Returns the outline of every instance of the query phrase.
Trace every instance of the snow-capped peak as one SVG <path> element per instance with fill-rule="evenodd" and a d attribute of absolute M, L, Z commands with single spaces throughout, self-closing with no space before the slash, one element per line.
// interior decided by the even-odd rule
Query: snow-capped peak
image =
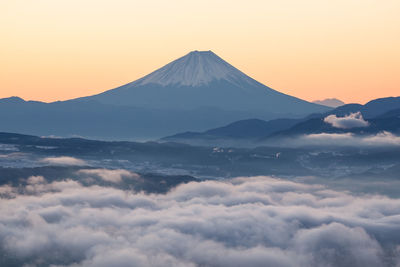
<path fill-rule="evenodd" d="M 197 86 L 207 84 L 212 81 L 219 80 L 227 80 L 234 83 L 238 83 L 240 81 L 255 82 L 252 79 L 222 59 L 211 51 L 193 51 L 188 54 L 170 63 L 135 82 L 135 85 L 156 84 L 164 86 L 172 85 L 185 86 Z"/>

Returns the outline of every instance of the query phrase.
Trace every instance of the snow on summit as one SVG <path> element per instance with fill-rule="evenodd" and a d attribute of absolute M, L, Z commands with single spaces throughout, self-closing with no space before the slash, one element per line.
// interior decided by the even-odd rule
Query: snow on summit
<path fill-rule="evenodd" d="M 252 83 L 256 82 L 228 63 L 211 51 L 193 51 L 188 54 L 170 63 L 135 82 L 135 85 L 158 84 L 164 86 L 172 85 L 189 86 L 193 87 L 207 84 L 212 81 L 219 80 L 225 80 L 234 83 L 243 82 Z"/>

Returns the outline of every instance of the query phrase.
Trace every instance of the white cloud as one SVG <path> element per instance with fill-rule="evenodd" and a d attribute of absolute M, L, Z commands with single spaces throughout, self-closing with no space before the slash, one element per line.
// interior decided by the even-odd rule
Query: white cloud
<path fill-rule="evenodd" d="M 41 184 L 46 182 L 46 181 L 43 176 L 31 176 L 27 179 L 27 183 L 32 185 L 37 184 Z"/>
<path fill-rule="evenodd" d="M 122 169 L 111 170 L 107 169 L 83 169 L 78 171 L 79 175 L 80 174 L 92 175 L 100 177 L 103 180 L 108 182 L 119 183 L 121 182 L 123 177 L 125 177 L 131 179 L 139 179 L 140 177 L 138 174 Z"/>
<path fill-rule="evenodd" d="M 60 157 L 47 157 L 41 160 L 43 162 L 48 164 L 57 165 L 65 165 L 80 166 L 89 165 L 83 160 L 72 157 L 66 156 L 62 156 Z"/>
<path fill-rule="evenodd" d="M 400 136 L 398 136 L 386 131 L 384 131 L 377 134 L 369 135 L 359 135 L 351 133 L 327 133 L 309 134 L 296 137 L 289 138 L 285 138 L 279 141 L 281 146 L 291 147 L 314 146 L 329 146 L 364 147 L 373 147 L 396 146 L 400 146 Z"/>
<path fill-rule="evenodd" d="M 288 141 L 288 144 L 315 145 L 324 145 L 347 146 L 393 146 L 391 145 L 400 146 L 400 137 L 389 132 L 384 131 L 375 135 L 369 135 L 361 136 L 350 133 L 327 133 L 311 134 L 302 136 Z"/>
<path fill-rule="evenodd" d="M 393 134 L 389 132 L 385 131 L 376 135 L 368 136 L 363 139 L 364 142 L 369 144 L 378 145 L 400 145 L 400 137 Z"/>
<path fill-rule="evenodd" d="M 330 115 L 324 118 L 324 122 L 330 124 L 334 127 L 337 128 L 348 129 L 350 128 L 365 127 L 369 126 L 369 123 L 363 119 L 362 114 L 359 112 L 355 112 L 357 113 L 352 113 L 346 116 L 342 117 L 338 117 L 335 115 Z"/>
<path fill-rule="evenodd" d="M 382 249 L 378 242 L 371 237 L 362 227 L 349 227 L 339 223 L 333 223 L 309 229 L 299 231 L 294 238 L 294 242 L 299 250 L 298 252 L 305 256 L 307 254 L 312 266 L 319 266 L 319 262 L 326 262 L 330 263 L 329 266 L 354 266 L 355 263 L 358 266 L 383 266 L 382 258 L 378 257 L 382 254 Z M 342 254 L 339 258 L 337 253 Z"/>
<path fill-rule="evenodd" d="M 400 200 L 377 195 L 357 196 L 349 193 L 329 190 L 322 185 L 309 185 L 267 177 L 244 177 L 226 181 L 213 181 L 193 182 L 181 185 L 166 194 L 145 194 L 98 186 L 85 187 L 71 180 L 46 184 L 40 178 L 35 185 L 41 187 L 40 193 L 28 195 L 19 194 L 2 198 L 0 202 L 0 250 L 4 255 L 3 263 L 14 261 L 16 265 L 44 263 L 65 266 L 287 266 L 397 266 L 400 258 Z M 10 192 L 9 187 L 0 187 L 0 192 Z"/>

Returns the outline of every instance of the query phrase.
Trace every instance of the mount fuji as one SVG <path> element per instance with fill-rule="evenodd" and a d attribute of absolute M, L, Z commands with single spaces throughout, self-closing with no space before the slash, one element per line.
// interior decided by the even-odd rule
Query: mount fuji
<path fill-rule="evenodd" d="M 148 139 L 159 138 L 186 131 L 203 131 L 240 120 L 253 119 L 299 118 L 308 114 L 329 111 L 329 107 L 315 104 L 278 92 L 256 81 L 234 67 L 210 51 L 193 51 L 140 79 L 117 88 L 95 95 L 68 100 L 49 103 L 34 101 L 28 101 L 15 97 L 0 100 L 0 131 L 15 132 L 37 135 L 78 136 L 101 139 L 126 140 Z"/>
<path fill-rule="evenodd" d="M 303 115 L 315 112 L 327 111 L 326 107 L 308 102 L 276 91 L 262 84 L 248 76 L 228 63 L 211 51 L 193 51 L 140 79 L 117 88 L 93 96 L 81 98 L 78 100 L 93 100 L 104 104 L 123 105 L 147 108 L 166 109 L 182 109 L 187 110 L 199 108 L 210 107 L 231 111 L 257 111 L 261 117 L 267 113 L 286 114 L 294 116 Z"/>

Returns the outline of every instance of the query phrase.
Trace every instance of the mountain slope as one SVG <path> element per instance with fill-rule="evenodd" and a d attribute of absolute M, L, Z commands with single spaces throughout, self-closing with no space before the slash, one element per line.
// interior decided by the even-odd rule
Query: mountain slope
<path fill-rule="evenodd" d="M 364 105 L 356 104 L 350 104 L 339 107 L 333 110 L 308 119 L 300 122 L 292 127 L 291 128 L 276 132 L 262 139 L 262 140 L 271 139 L 278 137 L 284 137 L 296 136 L 305 134 L 324 133 L 347 133 L 347 132 L 359 134 L 375 134 L 384 131 L 388 131 L 396 134 L 400 134 L 400 119 L 399 115 L 400 105 L 400 97 L 389 97 L 387 98 L 381 98 L 370 101 Z M 349 118 L 350 113 L 351 114 L 359 112 L 362 116 L 357 120 L 362 120 L 367 122 L 367 124 L 360 127 L 355 127 L 343 128 L 327 123 L 326 118 L 331 115 L 336 120 L 340 120 L 344 118 Z M 353 121 L 358 119 L 350 117 Z"/>
<path fill-rule="evenodd" d="M 392 110 L 400 108 L 400 97 L 388 97 L 384 98 L 380 98 L 372 100 L 368 102 L 364 105 L 358 104 L 347 104 L 336 108 L 329 111 L 325 113 L 321 113 L 320 118 L 327 115 L 334 114 L 339 116 L 343 116 L 356 112 L 360 111 L 365 118 L 373 118 L 380 115 Z"/>
<path fill-rule="evenodd" d="M 328 111 L 330 108 L 310 103 L 274 90 L 256 81 L 235 68 L 210 51 L 202 52 L 194 51 L 183 57 L 176 60 L 138 80 L 109 91 L 96 95 L 64 101 L 49 103 L 26 101 L 16 97 L 0 100 L 0 131 L 8 131 L 39 135 L 72 136 L 81 136 L 99 139 L 143 139 L 159 138 L 185 131 L 203 131 L 240 120 L 255 118 L 265 120 L 280 118 L 299 118 L 311 113 Z"/>
<path fill-rule="evenodd" d="M 241 120 L 222 127 L 216 128 L 202 132 L 185 132 L 166 137 L 161 140 L 166 141 L 171 141 L 192 144 L 202 144 L 215 145 L 219 142 L 224 142 L 229 145 L 253 146 L 260 140 L 272 140 L 278 137 L 290 137 L 304 134 L 321 133 L 344 133 L 348 132 L 360 134 L 373 134 L 385 131 L 389 131 L 393 133 L 400 133 L 400 98 L 389 97 L 373 100 L 364 105 L 356 104 L 348 104 L 337 108 L 325 113 L 316 114 L 312 114 L 302 119 L 278 119 L 267 121 L 255 119 Z M 362 118 L 350 117 L 355 125 L 360 125 L 361 120 L 361 127 L 339 128 L 332 125 L 324 121 L 324 118 L 334 115 L 338 119 L 345 117 L 352 113 L 358 112 L 364 116 L 368 122 L 365 122 Z M 396 109 L 386 111 L 392 108 Z"/>
<path fill-rule="evenodd" d="M 257 111 L 261 114 L 266 113 L 301 115 L 310 113 L 328 111 L 327 107 L 311 103 L 276 91 L 260 83 L 246 75 L 210 51 L 193 51 L 140 79 L 117 88 L 92 96 L 77 99 L 77 101 L 94 100 L 104 104 L 123 105 L 148 108 L 167 109 L 176 108 L 184 110 L 208 107 L 216 107 L 226 110 L 248 111 L 252 110 Z"/>
<path fill-rule="evenodd" d="M 216 128 L 203 132 L 186 132 L 162 138 L 163 141 L 171 141 L 192 144 L 207 144 L 216 145 L 223 140 L 227 141 L 231 143 L 239 144 L 243 141 L 251 142 L 252 141 L 281 130 L 287 129 L 301 121 L 303 119 L 278 119 L 267 121 L 256 119 L 249 119 L 235 122 L 222 127 Z"/>
<path fill-rule="evenodd" d="M 164 110 L 139 108 L 128 106 L 121 106 L 102 104 L 95 101 L 89 101 L 81 102 L 71 101 L 48 103 L 21 100 L 16 103 L 5 102 L 0 104 L 0 131 L 16 132 L 37 135 L 49 135 L 70 137 L 75 136 L 80 136 L 98 139 L 131 140 L 137 139 L 146 140 L 157 138 L 188 130 L 201 131 L 237 120 L 256 116 L 256 113 L 226 111 L 215 108 L 206 108 L 184 111 L 177 109 Z"/>
<path fill-rule="evenodd" d="M 386 118 L 399 117 L 400 119 L 400 108 L 396 109 L 394 109 L 384 113 L 385 114 L 382 114 L 376 117 L 379 118 Z"/>

